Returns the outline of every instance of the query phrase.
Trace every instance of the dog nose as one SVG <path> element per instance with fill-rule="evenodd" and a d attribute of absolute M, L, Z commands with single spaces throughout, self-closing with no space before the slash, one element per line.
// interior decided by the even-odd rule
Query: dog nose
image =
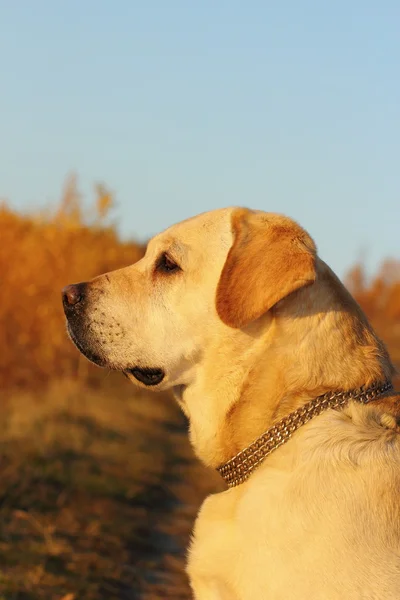
<path fill-rule="evenodd" d="M 62 291 L 63 304 L 65 308 L 71 308 L 75 306 L 84 300 L 85 295 L 84 293 L 86 284 L 82 283 L 76 284 L 66 286 Z"/>

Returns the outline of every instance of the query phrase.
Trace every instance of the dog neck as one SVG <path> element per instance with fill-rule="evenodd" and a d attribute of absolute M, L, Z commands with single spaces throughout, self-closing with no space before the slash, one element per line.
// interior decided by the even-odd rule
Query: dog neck
<path fill-rule="evenodd" d="M 275 424 L 244 449 L 222 465 L 217 469 L 229 487 L 234 487 L 245 482 L 259 465 L 271 454 L 281 446 L 290 440 L 295 431 L 328 409 L 343 410 L 351 402 L 357 402 L 364 404 L 379 400 L 393 392 L 393 386 L 391 382 L 385 382 L 379 382 L 368 388 L 361 388 L 357 390 L 329 392 L 310 401 Z"/>
<path fill-rule="evenodd" d="M 208 360 L 201 365 L 195 381 L 181 392 L 178 401 L 190 420 L 190 437 L 196 453 L 204 463 L 215 468 L 228 460 L 245 448 L 272 425 L 312 399 L 328 392 L 338 390 L 349 390 L 371 385 L 377 381 L 391 380 L 394 369 L 384 346 L 375 334 L 360 308 L 329 268 L 320 260 L 317 281 L 312 287 L 300 290 L 280 303 L 271 311 L 245 330 L 233 330 L 221 341 L 217 335 L 211 351 L 207 353 Z"/>

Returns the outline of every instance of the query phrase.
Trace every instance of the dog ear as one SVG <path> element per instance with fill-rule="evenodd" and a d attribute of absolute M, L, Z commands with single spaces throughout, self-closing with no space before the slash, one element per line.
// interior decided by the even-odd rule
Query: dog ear
<path fill-rule="evenodd" d="M 252 322 L 273 307 L 276 303 L 295 291 L 314 282 L 316 277 L 315 265 L 316 247 L 310 236 L 296 223 L 290 219 L 275 214 L 252 211 L 245 209 L 236 209 L 232 216 L 232 228 L 234 239 L 223 268 L 217 290 L 216 301 L 217 312 L 224 323 L 235 328 L 240 328 Z"/>

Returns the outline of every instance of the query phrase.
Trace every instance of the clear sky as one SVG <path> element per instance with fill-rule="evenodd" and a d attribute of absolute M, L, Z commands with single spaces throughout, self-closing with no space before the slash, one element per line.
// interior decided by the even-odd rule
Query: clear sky
<path fill-rule="evenodd" d="M 298 0 L 269 1 L 203 0 L 0 0 L 0 195 L 17 208 L 40 206 L 58 201 L 66 174 L 76 171 L 83 193 L 90 199 L 93 182 L 104 182 L 115 192 L 118 205 L 116 215 L 124 235 L 142 239 L 189 215 L 225 205 L 241 205 L 289 214 L 312 233 L 323 257 L 342 277 L 349 266 L 363 254 L 371 270 L 386 256 L 400 257 L 400 1 Z"/>

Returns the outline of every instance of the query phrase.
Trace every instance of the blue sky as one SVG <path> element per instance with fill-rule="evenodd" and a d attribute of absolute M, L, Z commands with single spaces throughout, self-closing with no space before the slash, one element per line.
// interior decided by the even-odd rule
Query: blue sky
<path fill-rule="evenodd" d="M 241 205 L 288 214 L 305 226 L 315 238 L 321 254 L 342 277 L 352 263 L 363 255 L 372 271 L 385 256 L 400 257 L 400 3 L 395 0 L 376 2 L 353 0 L 329 2 L 303 0 L 267 1 L 116 0 L 112 1 L 0 0 L 0 196 L 22 210 L 58 202 L 67 173 L 76 171 L 82 191 L 90 201 L 93 182 L 104 182 L 115 192 L 118 205 L 115 215 L 124 235 L 142 239 L 190 215 L 220 206 Z"/>

